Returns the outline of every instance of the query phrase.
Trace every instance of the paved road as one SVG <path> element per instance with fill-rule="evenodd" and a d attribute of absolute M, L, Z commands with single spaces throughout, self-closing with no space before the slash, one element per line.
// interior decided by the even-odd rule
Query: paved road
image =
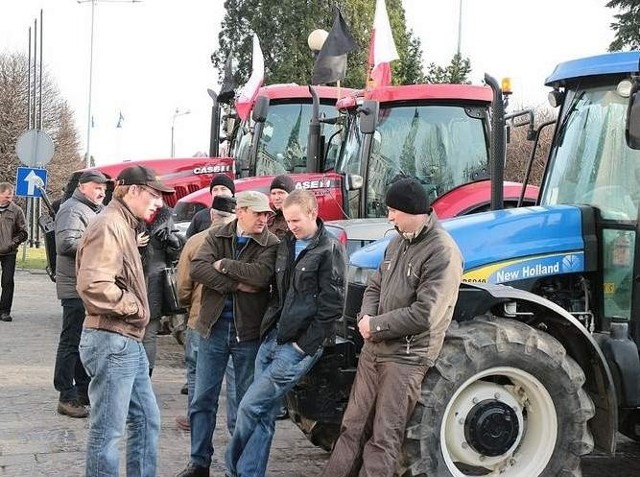
<path fill-rule="evenodd" d="M 12 323 L 0 323 L 0 477 L 79 477 L 83 475 L 87 420 L 78 420 L 58 415 L 55 410 L 58 396 L 52 385 L 53 367 L 61 318 L 61 308 L 55 296 L 54 286 L 46 275 L 18 272 L 16 278 L 16 293 Z M 185 397 L 178 393 L 184 379 L 181 347 L 169 336 L 160 337 L 158 362 L 154 372 L 153 381 L 162 416 L 162 423 L 159 477 L 172 477 L 183 468 L 188 459 L 189 447 L 189 435 L 175 427 L 174 418 L 184 412 Z M 310 445 L 298 429 L 289 421 L 280 421 L 277 426 L 268 473 L 268 477 L 312 477 L 318 475 L 328 456 L 325 452 Z M 588 457 L 583 464 L 583 476 L 588 477 L 605 476 L 628 477 L 640 475 L 640 444 L 622 438 L 616 458 L 596 455 Z M 223 476 L 223 466 L 217 458 L 224 450 L 227 439 L 223 415 L 214 436 L 215 459 L 212 468 L 212 476 Z M 225 409 L 223 401 L 219 408 Z M 125 475 L 124 466 L 120 475 Z"/>

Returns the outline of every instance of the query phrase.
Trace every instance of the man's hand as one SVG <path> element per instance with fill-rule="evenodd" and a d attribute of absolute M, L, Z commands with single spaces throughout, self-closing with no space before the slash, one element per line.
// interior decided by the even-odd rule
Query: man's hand
<path fill-rule="evenodd" d="M 144 247 L 148 244 L 150 237 L 146 232 L 142 232 L 137 234 L 136 239 L 138 248 L 139 247 Z"/>
<path fill-rule="evenodd" d="M 216 271 L 221 272 L 221 261 L 222 261 L 221 259 L 214 262 L 213 266 Z"/>
<path fill-rule="evenodd" d="M 245 283 L 241 282 L 239 282 L 237 287 L 237 291 L 245 292 L 246 293 L 257 293 L 261 291 L 260 289 Z"/>
<path fill-rule="evenodd" d="M 368 315 L 363 315 L 363 316 L 358 323 L 358 325 L 359 331 L 362 336 L 364 340 L 370 340 L 371 338 L 370 325 L 370 318 L 372 318 Z"/>

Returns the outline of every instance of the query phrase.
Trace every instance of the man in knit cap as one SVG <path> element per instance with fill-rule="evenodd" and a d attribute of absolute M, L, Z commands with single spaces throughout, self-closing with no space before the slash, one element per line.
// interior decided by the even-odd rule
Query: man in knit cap
<path fill-rule="evenodd" d="M 219 195 L 230 197 L 235 196 L 235 185 L 232 179 L 225 174 L 217 174 L 212 179 L 209 188 L 212 200 Z M 193 217 L 191 222 L 186 232 L 186 237 L 188 238 L 204 230 L 207 230 L 211 224 L 210 209 L 204 208 L 196 213 Z"/>
<path fill-rule="evenodd" d="M 284 201 L 287 197 L 295 188 L 295 183 L 289 175 L 284 174 L 275 177 L 272 182 L 270 188 L 270 200 L 271 206 L 274 211 L 274 215 L 270 219 L 268 225 L 269 231 L 276 235 L 281 240 L 289 229 L 283 214 L 282 208 Z"/>
<path fill-rule="evenodd" d="M 388 245 L 381 267 L 370 280 L 364 293 L 362 306 L 358 318 L 358 329 L 364 340 L 356 375 L 342 423 L 340 436 L 322 475 L 326 477 L 337 477 L 355 475 L 390 477 L 395 474 L 407 422 L 412 413 L 420 393 L 421 384 L 428 369 L 433 365 L 441 350 L 446 330 L 450 324 L 462 276 L 463 266 L 461 254 L 451 237 L 440 225 L 430 206 L 426 191 L 415 178 L 403 178 L 392 184 L 386 196 L 389 220 L 394 224 L 398 234 Z"/>

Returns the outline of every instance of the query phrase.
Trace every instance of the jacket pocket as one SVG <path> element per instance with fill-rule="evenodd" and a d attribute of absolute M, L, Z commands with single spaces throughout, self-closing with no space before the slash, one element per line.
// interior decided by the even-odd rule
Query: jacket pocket
<path fill-rule="evenodd" d="M 297 292 L 305 294 L 311 294 L 315 299 L 319 291 L 318 288 L 318 276 L 319 262 L 306 262 L 301 264 L 300 264 L 295 268 L 294 277 L 294 286 Z"/>

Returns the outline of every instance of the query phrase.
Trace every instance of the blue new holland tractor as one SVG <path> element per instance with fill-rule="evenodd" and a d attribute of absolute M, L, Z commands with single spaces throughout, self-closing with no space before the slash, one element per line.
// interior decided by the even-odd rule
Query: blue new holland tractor
<path fill-rule="evenodd" d="M 616 431 L 640 441 L 640 253 L 639 248 L 640 156 L 640 51 L 601 55 L 560 64 L 547 80 L 551 104 L 561 107 L 537 206 L 497 210 L 443 221 L 465 255 L 465 273 L 453 321 L 440 357 L 424 379 L 421 398 L 407 427 L 400 476 L 442 476 L 499 475 L 506 476 L 580 476 L 580 458 L 594 449 L 614 453 Z M 335 343 L 305 380 L 288 396 L 290 414 L 313 442 L 329 449 L 338 434 L 362 343 L 355 324 L 367 280 L 382 261 L 388 239 L 373 244 L 350 256 L 347 300 Z"/>

